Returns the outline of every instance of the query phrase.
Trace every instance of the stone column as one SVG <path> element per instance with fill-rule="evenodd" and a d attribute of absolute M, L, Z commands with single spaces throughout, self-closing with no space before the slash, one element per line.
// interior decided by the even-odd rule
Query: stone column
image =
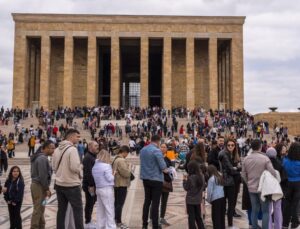
<path fill-rule="evenodd" d="M 43 106 L 44 110 L 49 108 L 49 90 L 51 85 L 50 84 L 50 54 L 51 44 L 50 37 L 47 35 L 43 35 L 41 39 L 41 61 L 40 80 L 40 106 Z"/>
<path fill-rule="evenodd" d="M 149 53 L 149 38 L 147 37 L 141 37 L 141 51 L 140 56 L 141 54 L 140 65 L 140 106 L 143 107 L 143 108 L 148 106 L 149 104 L 149 93 L 148 86 L 149 82 L 148 77 L 149 77 L 148 73 Z"/>
<path fill-rule="evenodd" d="M 13 100 L 12 104 L 13 108 L 19 107 L 20 108 L 27 108 L 29 104 L 27 104 L 28 102 L 28 89 L 26 81 L 29 78 L 26 75 L 28 60 L 27 49 L 28 51 L 26 36 L 16 34 L 14 42 L 14 65 L 13 72 Z"/>
<path fill-rule="evenodd" d="M 187 108 L 192 109 L 196 108 L 195 107 L 195 74 L 194 55 L 194 45 L 195 47 L 194 37 L 187 37 L 186 42 L 186 86 L 187 100 L 186 105 L 187 103 Z"/>
<path fill-rule="evenodd" d="M 162 86 L 163 84 L 163 91 L 162 100 L 163 98 L 162 104 L 165 109 L 171 110 L 172 106 L 172 100 L 171 98 L 172 94 L 171 88 L 172 90 L 172 61 L 171 57 L 172 57 L 171 51 L 172 53 L 172 41 L 171 37 L 164 37 L 163 52 L 163 81 Z"/>
<path fill-rule="evenodd" d="M 242 34 L 237 37 L 233 37 L 232 39 L 231 50 L 231 85 L 231 91 L 230 95 L 231 99 L 231 108 L 235 110 L 235 109 L 239 109 L 244 108 L 244 89 L 243 68 L 243 39 Z"/>
<path fill-rule="evenodd" d="M 96 76 L 97 68 L 96 70 L 97 63 L 96 65 L 97 57 L 97 40 L 95 35 L 90 35 L 88 38 L 88 55 L 87 59 L 88 63 L 87 70 L 87 106 L 91 107 L 97 105 L 97 97 L 98 81 Z"/>
<path fill-rule="evenodd" d="M 220 102 L 225 103 L 226 107 L 228 105 L 226 99 L 225 94 L 226 96 L 226 53 L 224 49 L 222 47 L 221 57 L 222 55 L 222 75 L 221 79 L 222 85 L 222 98 Z"/>
<path fill-rule="evenodd" d="M 211 37 L 209 40 L 209 105 L 211 109 L 218 109 L 218 79 L 217 60 L 217 38 L 215 37 Z"/>
<path fill-rule="evenodd" d="M 218 92 L 218 101 L 221 101 L 221 92 L 222 86 L 221 82 L 223 81 L 221 81 L 222 75 L 222 57 L 219 53 L 218 56 L 218 65 L 217 63 L 218 67 L 218 90 L 219 94 Z"/>
<path fill-rule="evenodd" d="M 64 57 L 64 72 L 63 101 L 63 105 L 68 107 L 72 107 L 73 84 L 73 51 L 74 43 L 73 38 L 71 35 L 67 35 L 65 38 Z"/>
<path fill-rule="evenodd" d="M 230 93 L 230 48 L 228 45 L 226 48 L 226 80 L 225 78 L 226 89 L 225 96 L 227 105 L 226 108 L 231 108 Z"/>
<path fill-rule="evenodd" d="M 120 106 L 120 92 L 121 88 L 120 83 L 120 47 L 119 38 L 118 36 L 115 36 L 111 37 L 111 82 L 110 101 L 110 105 L 115 108 L 119 108 Z"/>

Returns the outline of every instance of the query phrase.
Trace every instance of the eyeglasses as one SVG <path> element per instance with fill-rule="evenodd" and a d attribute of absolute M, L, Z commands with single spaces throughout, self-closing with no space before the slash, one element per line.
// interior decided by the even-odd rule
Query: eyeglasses
<path fill-rule="evenodd" d="M 235 144 L 227 144 L 228 147 L 235 147 Z"/>

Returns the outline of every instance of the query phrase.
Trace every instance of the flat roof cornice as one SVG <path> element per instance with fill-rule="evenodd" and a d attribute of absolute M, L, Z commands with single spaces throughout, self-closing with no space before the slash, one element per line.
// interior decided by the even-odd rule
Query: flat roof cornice
<path fill-rule="evenodd" d="M 243 25 L 246 17 L 242 16 L 177 16 L 155 15 L 105 15 L 83 14 L 41 14 L 19 13 L 12 13 L 13 20 L 16 22 L 41 23 L 96 23 L 133 24 L 198 24 L 230 24 Z"/>

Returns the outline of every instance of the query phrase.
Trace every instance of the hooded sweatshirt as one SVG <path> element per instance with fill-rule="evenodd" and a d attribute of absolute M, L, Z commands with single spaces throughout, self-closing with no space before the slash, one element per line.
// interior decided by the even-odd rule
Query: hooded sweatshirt
<path fill-rule="evenodd" d="M 60 144 L 58 148 L 54 151 L 52 162 L 52 167 L 56 174 L 55 183 L 60 186 L 67 187 L 71 187 L 80 186 L 81 184 L 82 172 L 82 168 L 79 157 L 77 148 L 69 141 L 65 140 L 60 143 Z M 61 162 L 58 168 L 58 165 L 61 158 Z"/>
<path fill-rule="evenodd" d="M 50 182 L 51 184 L 52 169 L 46 155 L 40 151 L 39 151 L 31 157 L 31 175 L 32 181 L 33 183 L 37 183 L 41 185 L 45 191 L 49 190 Z"/>

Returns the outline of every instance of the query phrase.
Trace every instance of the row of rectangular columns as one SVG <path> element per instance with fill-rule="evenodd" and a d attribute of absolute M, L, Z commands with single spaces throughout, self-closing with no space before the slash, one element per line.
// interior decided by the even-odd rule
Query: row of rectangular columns
<path fill-rule="evenodd" d="M 231 76 L 229 100 L 234 105 L 233 109 L 239 108 L 243 108 L 243 62 L 242 37 L 232 38 L 231 53 Z M 23 95 L 25 82 L 26 65 L 20 66 L 16 65 L 26 61 L 26 37 L 15 37 L 15 58 L 14 73 L 22 76 L 18 82 L 14 79 L 14 96 L 19 97 L 13 99 L 15 106 L 26 107 L 25 95 Z M 87 106 L 97 106 L 97 39 L 94 35 L 88 37 L 88 62 L 87 85 Z M 162 95 L 163 107 L 170 110 L 172 106 L 172 72 L 172 37 L 164 37 L 163 52 L 163 88 Z M 118 36 L 112 36 L 111 41 L 111 107 L 120 107 L 120 45 Z M 64 67 L 63 106 L 72 107 L 72 97 L 73 89 L 72 85 L 73 77 L 73 37 L 70 35 L 65 36 Z M 41 70 L 40 105 L 48 108 L 49 104 L 49 90 L 50 60 L 51 44 L 49 36 L 42 36 L 41 51 Z M 214 109 L 218 109 L 218 83 L 217 60 L 217 38 L 212 36 L 209 40 L 209 86 L 208 84 L 209 94 L 208 98 L 210 108 Z M 195 108 L 195 70 L 194 64 L 195 42 L 194 36 L 186 38 L 186 45 L 187 89 L 186 94 L 187 102 L 186 104 L 188 108 Z M 149 105 L 148 86 L 148 69 L 149 37 L 141 37 L 141 107 L 145 107 Z"/>

